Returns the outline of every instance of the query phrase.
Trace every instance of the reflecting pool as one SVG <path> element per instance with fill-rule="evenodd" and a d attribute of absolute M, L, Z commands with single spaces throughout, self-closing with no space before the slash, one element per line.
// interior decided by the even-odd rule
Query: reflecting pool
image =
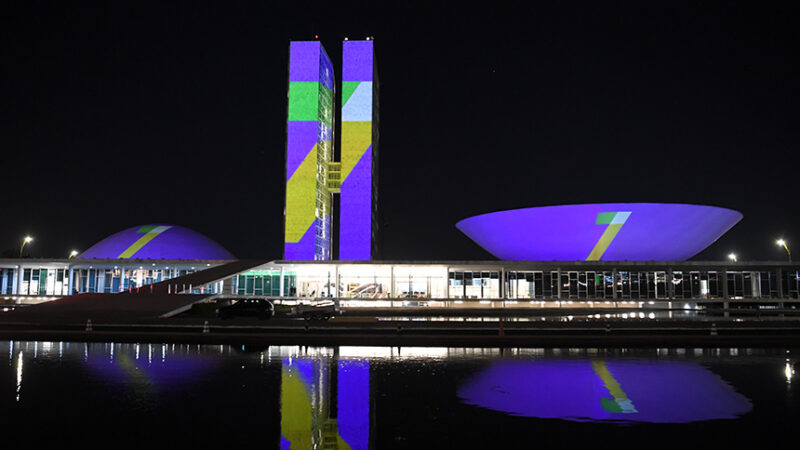
<path fill-rule="evenodd" d="M 769 444 L 791 434 L 800 416 L 800 402 L 794 377 L 797 349 L 540 349 L 369 347 L 263 347 L 47 342 L 3 342 L 0 346 L 8 361 L 0 370 L 0 421 L 4 426 L 6 443 L 82 443 L 87 446 L 138 447 L 145 445 L 174 445 L 182 448 L 245 444 L 267 448 L 296 449 L 439 448 L 576 448 L 693 447 L 701 445 L 735 448 Z"/>
<path fill-rule="evenodd" d="M 677 361 L 665 361 L 650 359 L 622 360 L 599 358 L 590 360 L 539 360 L 494 362 L 463 384 L 457 393 L 464 402 L 520 416 L 572 420 L 619 421 L 666 423 L 681 423 L 705 420 L 738 418 L 752 409 L 751 403 L 722 379 L 700 364 Z"/>

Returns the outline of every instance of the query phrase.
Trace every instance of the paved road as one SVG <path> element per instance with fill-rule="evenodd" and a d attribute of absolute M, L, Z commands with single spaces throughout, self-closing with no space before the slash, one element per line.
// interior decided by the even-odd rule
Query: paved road
<path fill-rule="evenodd" d="M 24 340 L 225 343 L 261 345 L 370 345 L 578 347 L 634 347 L 638 346 L 679 347 L 748 347 L 766 346 L 775 347 L 800 346 L 800 320 L 726 320 L 720 319 L 693 321 L 671 320 L 600 320 L 563 322 L 553 320 L 524 322 L 492 321 L 412 321 L 380 320 L 376 317 L 341 317 L 326 321 L 308 321 L 282 318 L 264 321 L 249 319 L 224 320 L 184 317 L 119 321 L 93 320 L 90 328 L 85 321 L 66 320 L 43 323 L 10 320 L 13 316 L 2 314 L 0 322 L 0 339 Z"/>

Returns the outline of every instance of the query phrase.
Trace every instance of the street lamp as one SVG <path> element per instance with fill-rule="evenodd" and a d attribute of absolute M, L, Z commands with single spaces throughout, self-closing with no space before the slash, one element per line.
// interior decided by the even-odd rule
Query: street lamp
<path fill-rule="evenodd" d="M 785 240 L 781 238 L 776 241 L 776 243 L 778 246 L 782 246 L 786 251 L 790 262 L 791 262 L 791 254 L 787 244 Z"/>
<path fill-rule="evenodd" d="M 69 259 L 73 258 L 71 257 L 77 256 L 79 252 L 76 250 L 72 250 L 70 253 L 68 260 Z"/>
<path fill-rule="evenodd" d="M 31 242 L 32 242 L 33 238 L 30 236 L 26 236 L 23 240 L 23 242 L 20 251 L 20 258 L 22 257 L 24 246 L 25 248 L 25 245 Z"/>
<path fill-rule="evenodd" d="M 730 253 L 728 256 L 728 258 L 734 262 L 738 262 L 737 255 L 734 253 Z"/>

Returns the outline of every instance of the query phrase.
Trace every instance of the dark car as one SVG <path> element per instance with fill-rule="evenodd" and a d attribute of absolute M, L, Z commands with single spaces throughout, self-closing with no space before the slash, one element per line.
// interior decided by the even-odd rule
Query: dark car
<path fill-rule="evenodd" d="M 236 317 L 256 317 L 260 319 L 268 319 L 274 316 L 275 312 L 273 303 L 266 299 L 252 298 L 245 298 L 241 299 L 235 299 L 231 305 L 220 307 L 218 310 L 218 317 L 225 319 Z"/>

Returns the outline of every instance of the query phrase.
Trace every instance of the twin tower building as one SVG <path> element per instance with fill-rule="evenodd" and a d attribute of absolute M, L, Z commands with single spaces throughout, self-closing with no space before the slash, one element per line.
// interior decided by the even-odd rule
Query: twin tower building
<path fill-rule="evenodd" d="M 341 85 L 337 85 L 334 67 L 322 44 L 317 41 L 294 41 L 290 43 L 286 167 L 286 197 L 284 217 L 284 260 L 369 260 L 376 258 L 378 225 L 377 208 L 378 118 L 378 81 L 372 40 L 357 41 L 345 40 L 342 47 Z M 340 146 L 336 148 L 336 109 L 340 112 Z"/>

